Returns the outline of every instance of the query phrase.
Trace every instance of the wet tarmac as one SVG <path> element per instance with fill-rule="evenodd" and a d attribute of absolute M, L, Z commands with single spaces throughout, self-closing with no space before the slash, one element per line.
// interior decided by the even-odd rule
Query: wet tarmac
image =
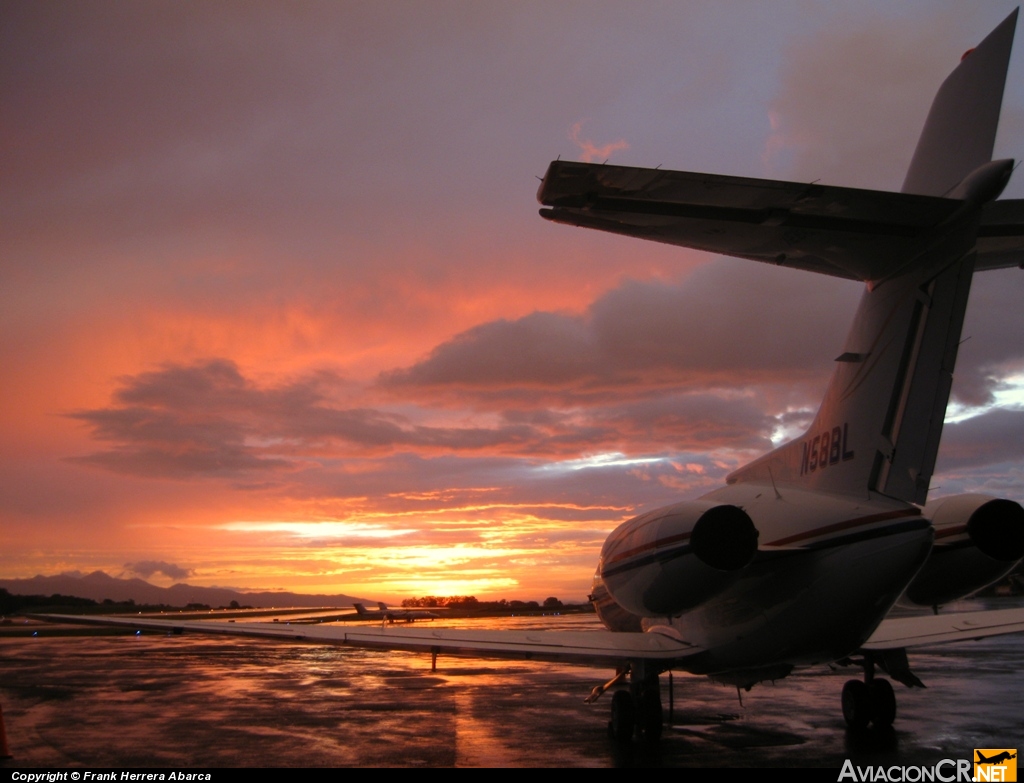
<path fill-rule="evenodd" d="M 735 689 L 683 674 L 674 675 L 674 716 L 659 744 L 619 746 L 607 737 L 608 694 L 594 706 L 582 703 L 591 688 L 611 676 L 608 670 L 529 662 L 483 661 L 442 657 L 431 674 L 429 656 L 252 640 L 150 634 L 139 636 L 0 638 L 0 698 L 12 760 L 0 762 L 2 767 L 387 766 L 557 766 L 824 767 L 838 770 L 848 757 L 857 765 L 932 765 L 945 758 L 969 758 L 974 748 L 1017 747 L 1024 743 L 1024 637 L 1003 637 L 917 651 L 910 663 L 928 690 L 897 688 L 899 712 L 894 730 L 853 734 L 846 730 L 838 703 L 842 684 L 856 672 L 823 668 L 797 672 L 779 683 L 758 686 L 738 700 Z M 466 621 L 479 626 L 584 627 L 596 622 L 590 617 Z M 668 709 L 668 678 L 663 675 L 663 700 Z"/>

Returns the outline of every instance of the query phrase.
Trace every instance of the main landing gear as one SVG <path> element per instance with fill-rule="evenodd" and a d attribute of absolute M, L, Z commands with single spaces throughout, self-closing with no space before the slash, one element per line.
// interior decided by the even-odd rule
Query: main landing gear
<path fill-rule="evenodd" d="M 896 698 L 891 684 L 887 679 L 875 677 L 873 660 L 868 656 L 864 662 L 865 676 L 864 681 L 850 680 L 845 683 L 842 692 L 842 707 L 844 719 L 850 729 L 863 730 L 870 722 L 877 729 L 886 729 L 891 727 L 896 717 Z"/>
<path fill-rule="evenodd" d="M 614 692 L 611 703 L 611 718 L 608 724 L 609 736 L 618 742 L 630 742 L 635 734 L 646 741 L 654 742 L 660 738 L 663 726 L 663 710 L 661 700 L 659 675 L 657 671 L 646 671 L 642 661 L 630 664 L 630 668 L 620 671 L 610 682 L 596 688 L 587 701 L 592 702 L 606 690 L 618 684 L 629 675 L 629 689 L 621 688 Z"/>

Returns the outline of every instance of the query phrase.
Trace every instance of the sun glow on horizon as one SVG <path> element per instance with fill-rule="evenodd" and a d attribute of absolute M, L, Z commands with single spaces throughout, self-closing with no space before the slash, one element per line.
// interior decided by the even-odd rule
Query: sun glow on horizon
<path fill-rule="evenodd" d="M 234 520 L 210 525 L 211 534 L 228 536 L 204 550 L 167 555 L 194 568 L 190 582 L 199 585 L 231 583 L 242 590 L 265 589 L 269 584 L 298 592 L 384 597 L 391 600 L 426 595 L 474 595 L 482 600 L 505 599 L 538 600 L 549 595 L 578 596 L 585 594 L 603 537 L 625 510 L 612 511 L 613 521 L 602 520 L 610 510 L 601 505 L 595 519 L 551 519 L 544 516 L 549 507 L 557 513 L 563 504 L 546 503 L 531 507 L 532 513 L 466 514 L 460 509 L 442 509 L 417 523 L 404 514 L 391 529 L 384 511 L 374 520 Z"/>
<path fill-rule="evenodd" d="M 349 538 L 383 539 L 403 536 L 415 533 L 416 529 L 396 529 L 383 526 L 357 522 L 333 521 L 242 521 L 227 522 L 216 526 L 224 530 L 240 532 L 263 532 L 286 533 L 301 539 Z"/>

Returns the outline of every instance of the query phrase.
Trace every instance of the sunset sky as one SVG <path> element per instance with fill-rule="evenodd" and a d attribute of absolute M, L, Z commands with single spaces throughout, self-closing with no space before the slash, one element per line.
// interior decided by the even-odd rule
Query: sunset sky
<path fill-rule="evenodd" d="M 6 2 L 0 12 L 0 577 L 98 570 L 155 582 L 353 594 L 388 600 L 427 594 L 534 599 L 585 597 L 602 541 L 618 523 L 642 511 L 717 487 L 729 471 L 802 430 L 813 415 L 861 291 L 858 284 L 551 224 L 537 216 L 536 190 L 550 160 L 560 158 L 898 190 L 931 98 L 960 57 L 1013 9 L 1013 2 L 479 2 L 33 2 Z M 1024 271 L 1006 270 L 976 276 L 933 493 L 979 491 L 1024 501 Z M 1024 32 L 1011 62 L 995 157 L 1024 158 Z M 1002 197 L 1024 198 L 1023 173 Z"/>

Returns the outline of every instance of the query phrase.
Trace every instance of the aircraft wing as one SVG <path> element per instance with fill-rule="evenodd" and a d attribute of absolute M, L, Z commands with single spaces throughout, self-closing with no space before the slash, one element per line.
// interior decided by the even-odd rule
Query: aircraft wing
<path fill-rule="evenodd" d="M 615 666 L 629 660 L 653 660 L 676 664 L 685 669 L 685 660 L 703 651 L 701 647 L 658 633 L 629 633 L 605 631 L 498 630 L 390 627 L 351 627 L 261 622 L 240 622 L 155 619 L 127 616 L 27 615 L 50 622 L 111 626 L 155 630 L 177 634 L 182 632 L 267 638 L 342 646 L 432 652 L 479 657 L 548 660 L 572 663 Z M 1009 609 L 886 618 L 860 649 L 866 650 L 886 650 L 940 644 L 1024 632 L 1024 607 Z"/>
<path fill-rule="evenodd" d="M 639 659 L 676 662 L 701 652 L 702 648 L 656 633 L 624 633 L 605 631 L 496 630 L 375 627 L 352 628 L 333 626 L 290 625 L 286 623 L 203 621 L 179 621 L 130 617 L 60 615 L 29 615 L 36 618 L 52 622 L 114 626 L 178 633 L 187 632 L 221 635 L 257 637 L 343 646 L 433 652 L 480 657 L 559 661 L 573 663 L 615 666 L 629 660 Z"/>
<path fill-rule="evenodd" d="M 546 208 L 539 213 L 548 220 L 857 280 L 877 280 L 924 249 L 933 228 L 952 215 L 960 204 L 958 200 L 911 194 L 665 170 L 557 161 L 551 164 L 539 190 L 538 199 Z M 986 204 L 979 233 L 977 270 L 1013 266 L 1024 263 L 1024 200 Z"/>
<path fill-rule="evenodd" d="M 886 618 L 861 648 L 867 650 L 883 650 L 921 646 L 977 639 L 1006 634 L 1024 632 L 1024 608 Z"/>
<path fill-rule="evenodd" d="M 624 661 L 640 659 L 666 661 L 678 661 L 700 652 L 701 648 L 654 633 L 623 633 L 607 631 L 484 630 L 476 629 L 426 629 L 362 628 L 357 630 L 337 629 L 344 632 L 344 641 L 338 643 L 354 646 L 435 652 L 483 657 L 550 660 L 613 666 Z"/>

